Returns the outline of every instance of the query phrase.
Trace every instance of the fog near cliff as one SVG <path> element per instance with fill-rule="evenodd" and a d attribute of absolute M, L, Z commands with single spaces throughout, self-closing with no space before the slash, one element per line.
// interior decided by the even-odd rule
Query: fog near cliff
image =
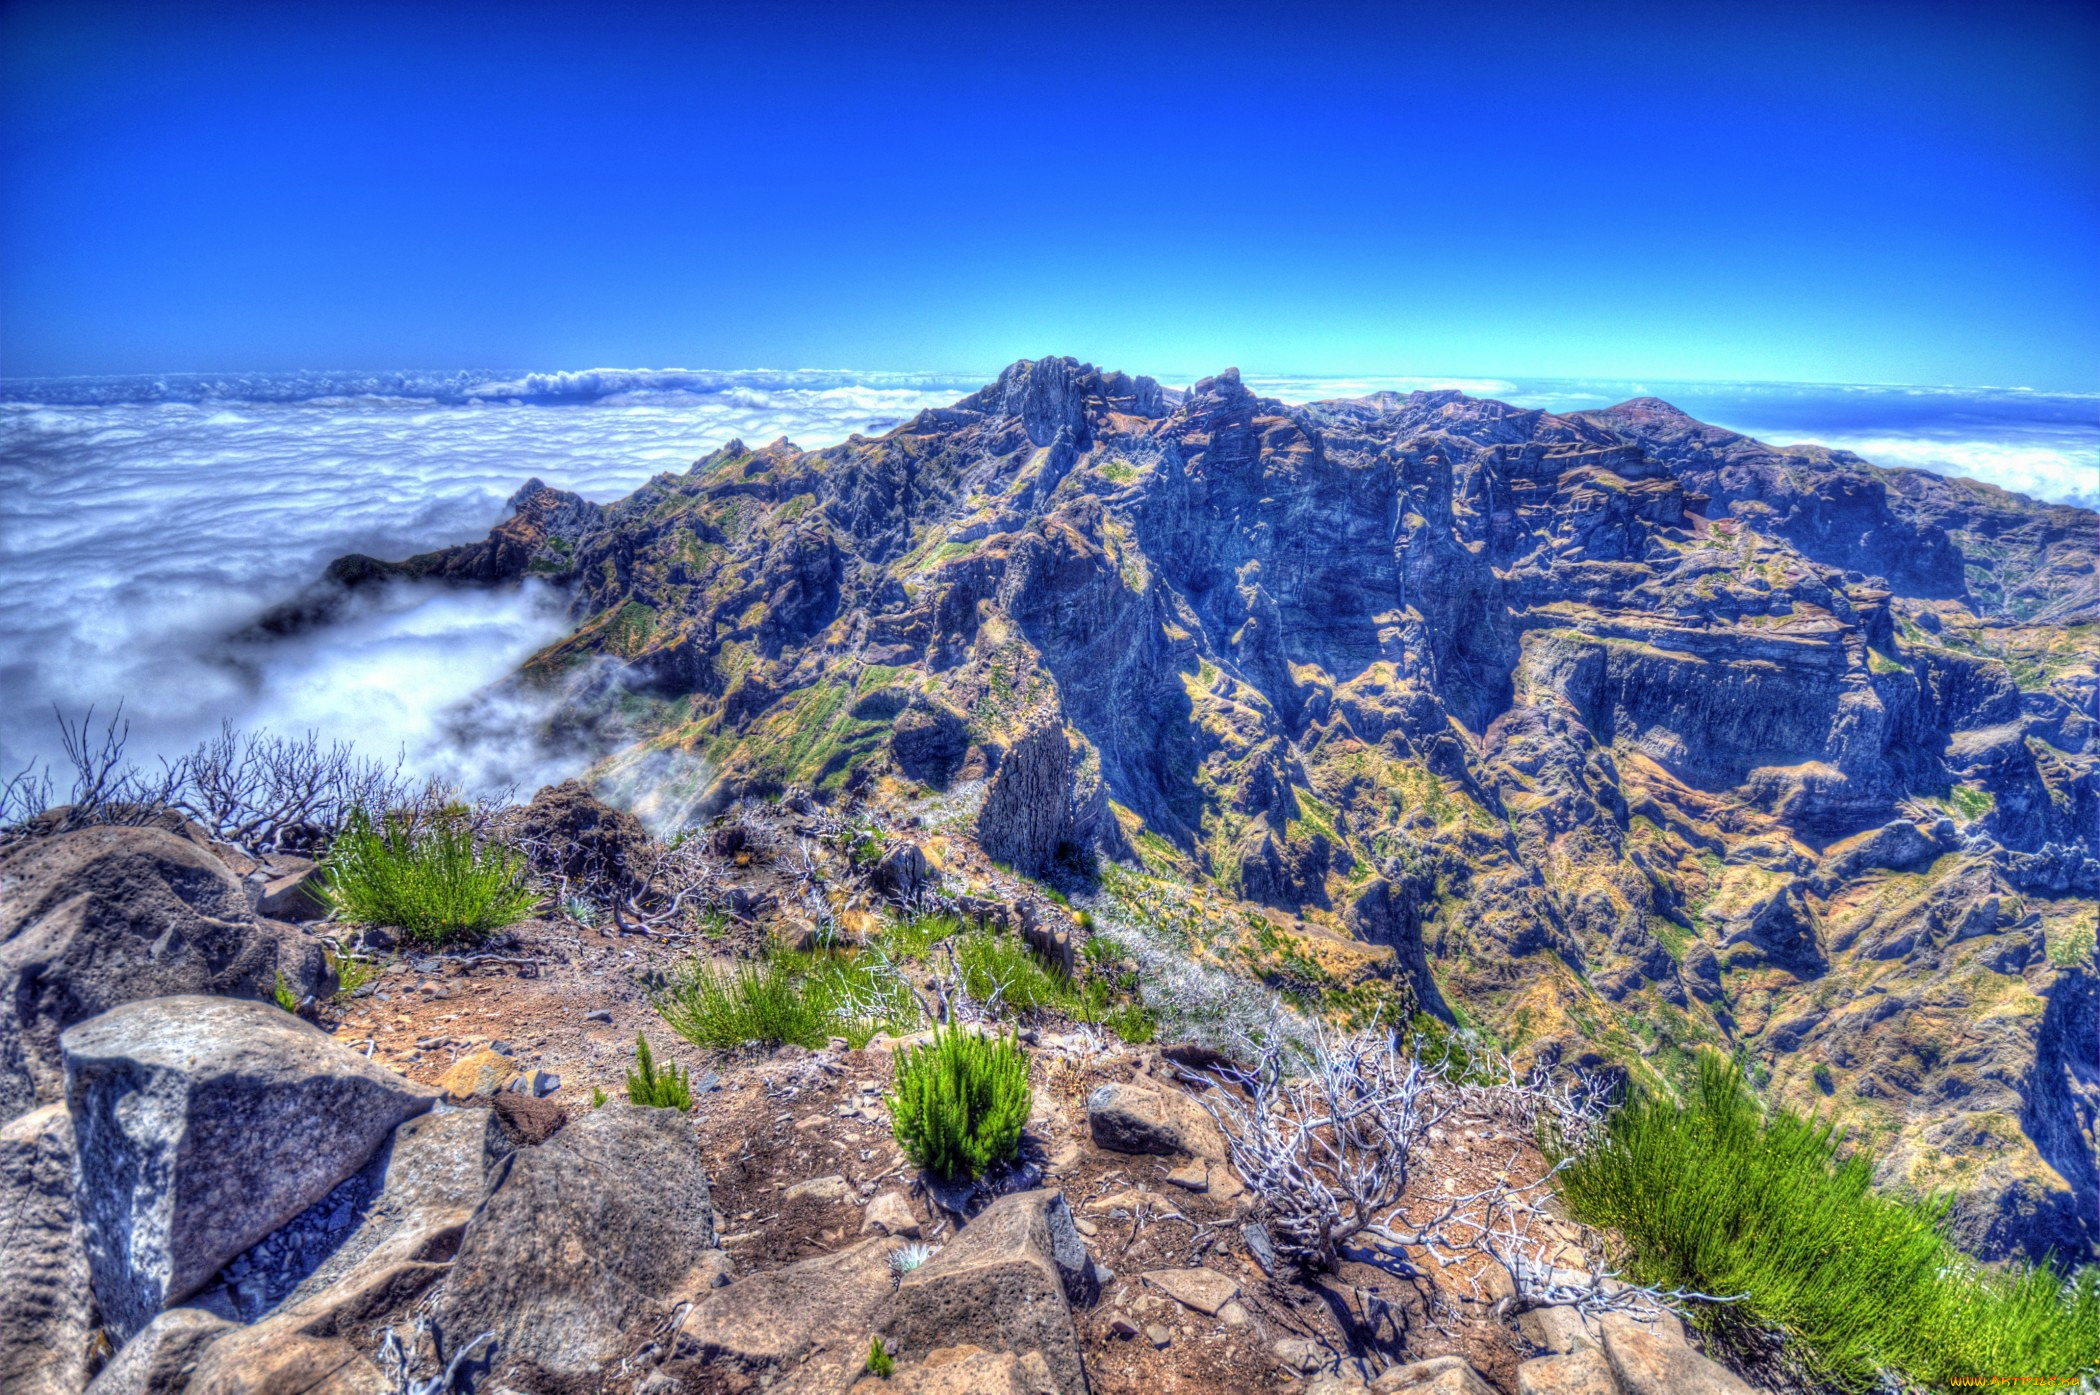
<path fill-rule="evenodd" d="M 227 722 L 355 740 L 361 750 L 483 788 L 557 778 L 581 762 L 575 754 L 537 752 L 520 737 L 534 713 L 469 699 L 568 628 L 558 599 L 539 587 L 497 593 L 404 587 L 364 600 L 342 623 L 291 640 L 235 646 L 226 637 L 315 578 L 331 558 L 353 550 L 390 559 L 480 537 L 501 518 L 503 502 L 532 475 L 603 501 L 626 494 L 657 471 L 678 471 L 735 435 L 759 444 L 784 434 L 808 446 L 886 427 L 970 391 L 975 384 L 786 373 L 737 375 L 542 375 L 501 379 L 166 378 L 8 384 L 0 413 L 0 548 L 8 604 L 0 608 L 0 747 L 8 771 L 57 751 L 54 702 L 70 714 L 125 705 L 135 757 L 179 754 Z"/>
<path fill-rule="evenodd" d="M 580 766 L 580 753 L 540 751 L 523 737 L 536 714 L 477 695 L 567 628 L 558 598 L 543 591 L 463 592 L 404 587 L 366 600 L 339 625 L 286 642 L 233 646 L 226 637 L 314 578 L 330 558 L 353 550 L 391 559 L 482 536 L 529 476 L 607 501 L 738 436 L 756 446 L 783 434 L 808 447 L 876 431 L 973 391 L 979 378 L 800 372 L 707 373 L 666 369 L 524 374 L 199 375 L 0 384 L 0 702 L 0 750 L 10 771 L 56 748 L 51 708 L 111 710 L 121 699 L 141 758 L 186 751 L 222 722 L 353 739 L 365 751 L 484 788 L 515 781 L 526 789 Z M 1999 391 L 1471 379 L 1265 378 L 1248 375 L 1256 391 L 1294 401 L 1442 386 L 1564 412 L 1647 393 L 1667 398 L 1699 418 L 1782 442 L 1812 440 L 1853 449 L 1879 463 L 1970 475 L 2041 498 L 2098 504 L 2096 400 Z"/>

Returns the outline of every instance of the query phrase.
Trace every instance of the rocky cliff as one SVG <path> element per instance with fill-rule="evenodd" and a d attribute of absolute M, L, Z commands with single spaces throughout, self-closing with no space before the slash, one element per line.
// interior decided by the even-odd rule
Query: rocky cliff
<path fill-rule="evenodd" d="M 1822 1110 L 1877 1147 L 1889 1183 L 1958 1194 L 1957 1225 L 1979 1254 L 2090 1252 L 2097 1238 L 2094 895 L 2100 892 L 2100 728 L 2094 724 L 2095 515 L 1812 447 L 1778 448 L 1704 425 L 1651 398 L 1565 417 L 1441 391 L 1294 406 L 1254 396 L 1231 369 L 1172 395 L 1151 381 L 1054 358 L 1014 364 L 985 390 L 886 433 L 821 450 L 732 444 L 605 507 L 531 483 L 489 540 L 397 564 L 347 557 L 283 624 L 323 615 L 335 589 L 402 575 L 494 584 L 534 575 L 568 589 L 576 628 L 515 680 L 565 695 L 563 718 L 622 733 L 603 770 L 685 810 L 796 785 L 831 794 L 884 780 L 972 808 L 980 843 L 1021 872 L 1107 887 L 1191 879 L 1258 912 L 1264 930 L 1241 960 L 1349 957 L 1411 979 L 1415 999 L 1525 1049 L 1671 1080 L 1700 1042 L 1745 1051 L 1774 1095 Z"/>

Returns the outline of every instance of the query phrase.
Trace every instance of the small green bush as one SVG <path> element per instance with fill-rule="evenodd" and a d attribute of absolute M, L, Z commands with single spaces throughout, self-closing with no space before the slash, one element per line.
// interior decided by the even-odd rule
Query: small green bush
<path fill-rule="evenodd" d="M 887 1352 L 884 1341 L 880 1336 L 872 1338 L 869 1352 L 865 1365 L 866 1372 L 881 1379 L 888 1379 L 894 1374 L 895 1366 L 893 1357 Z"/>
<path fill-rule="evenodd" d="M 407 820 L 389 816 L 377 826 L 364 810 L 356 810 L 325 858 L 322 897 L 345 920 L 396 927 L 409 939 L 434 946 L 476 938 L 529 916 L 539 899 L 527 884 L 524 859 L 499 844 L 478 845 L 465 818 L 443 815 L 426 827 L 412 828 Z"/>
<path fill-rule="evenodd" d="M 901 1033 L 916 1030 L 924 1019 L 918 1002 L 901 976 L 887 968 L 885 961 L 868 952 L 829 950 L 807 954 L 779 951 L 762 963 L 745 962 L 723 969 L 696 960 L 677 975 L 655 1005 L 671 1028 L 696 1045 L 728 1050 L 746 1044 L 796 1044 L 815 1048 L 835 1034 L 863 1046 L 878 1029 Z"/>
<path fill-rule="evenodd" d="M 299 1003 L 298 995 L 286 981 L 281 971 L 276 973 L 273 995 L 276 1004 L 287 1013 L 297 1014 Z"/>
<path fill-rule="evenodd" d="M 1632 1273 L 1643 1282 L 1743 1299 L 1707 1310 L 1702 1319 L 1723 1345 L 1757 1346 L 1771 1329 L 1788 1332 L 1816 1378 L 1839 1389 L 1878 1390 L 1882 1370 L 1898 1371 L 1916 1386 L 2019 1372 L 2068 1376 L 2100 1369 L 2100 1268 L 2087 1268 L 2067 1280 L 2049 1267 L 1986 1269 L 1959 1252 L 1939 1230 L 1946 1209 L 1883 1196 L 1870 1187 L 1874 1163 L 1863 1150 L 1845 1155 L 1834 1129 L 1785 1110 L 1762 1114 L 1739 1069 L 1710 1054 L 1701 1059 L 1696 1091 L 1684 1107 L 1660 1098 L 1638 1098 L 1612 1116 L 1602 1142 L 1573 1161 L 1561 1175 L 1563 1198 L 1576 1220 L 1618 1229 L 1629 1247 Z"/>
<path fill-rule="evenodd" d="M 652 1052 L 645 1035 L 638 1033 L 636 1047 L 636 1067 L 626 1075 L 626 1093 L 630 1103 L 641 1106 L 674 1108 L 690 1112 L 692 1103 L 688 1071 L 673 1064 L 659 1070 L 654 1063 Z"/>
<path fill-rule="evenodd" d="M 357 991 L 375 979 L 379 973 L 379 966 L 375 961 L 341 954 L 335 956 L 334 965 L 337 977 L 337 1001 L 346 1001 L 353 997 Z"/>
<path fill-rule="evenodd" d="M 972 1179 L 1018 1155 L 1020 1136 L 1032 1108 L 1027 1056 L 1012 1037 L 989 1039 L 959 1028 L 937 1030 L 932 1041 L 898 1054 L 894 1089 L 888 1099 L 894 1134 L 907 1157 L 924 1170 L 947 1179 Z"/>
<path fill-rule="evenodd" d="M 956 943 L 955 954 L 965 990 L 977 1003 L 996 1003 L 1001 1010 L 1024 1013 L 1057 1008 L 1076 1015 L 1083 1002 L 1077 987 L 1068 976 L 1044 963 L 1018 937 L 982 928 L 968 932 Z"/>

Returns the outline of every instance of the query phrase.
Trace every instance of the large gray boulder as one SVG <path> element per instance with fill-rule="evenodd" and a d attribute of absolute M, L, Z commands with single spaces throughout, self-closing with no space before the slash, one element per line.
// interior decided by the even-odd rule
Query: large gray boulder
<path fill-rule="evenodd" d="M 0 1120 L 62 1097 L 63 1083 L 58 1037 L 64 1029 L 126 1002 L 187 992 L 269 1000 L 280 974 L 300 995 L 321 990 L 328 972 L 320 945 L 293 928 L 256 918 L 243 885 L 217 857 L 186 837 L 159 827 L 96 827 L 26 840 L 0 853 Z"/>
<path fill-rule="evenodd" d="M 75 1395 L 88 1380 L 89 1333 L 96 1326 L 86 1252 L 73 1192 L 73 1134 L 65 1108 L 53 1104 L 24 1115 L 0 1129 L 0 1389 L 18 1395 Z"/>
<path fill-rule="evenodd" d="M 930 1261 L 902 1277 L 887 1331 L 900 1351 L 917 1358 L 936 1348 L 965 1342 L 988 1351 L 1038 1356 L 1057 1395 L 1086 1395 L 1087 1381 L 1070 1303 L 1092 1301 L 1097 1292 L 1096 1272 L 1061 1192 L 1040 1190 L 1003 1196 L 973 1220 Z"/>
<path fill-rule="evenodd" d="M 110 1363 L 97 1375 L 87 1395 L 184 1395 L 196 1371 L 201 1354 L 217 1339 L 236 1329 L 236 1325 L 215 1314 L 196 1307 L 176 1307 L 163 1312 L 123 1346 Z"/>
<path fill-rule="evenodd" d="M 185 994 L 130 1003 L 69 1028 L 62 1036 L 66 1091 L 79 1151 L 80 1202 L 97 1297 L 105 1325 L 125 1339 L 210 1281 L 222 1265 L 300 1213 L 359 1170 L 399 1123 L 431 1108 L 436 1095 L 370 1062 L 273 1005 Z"/>
<path fill-rule="evenodd" d="M 443 1331 L 462 1344 L 486 1332 L 497 1338 L 497 1371 L 522 1389 L 590 1383 L 604 1364 L 630 1355 L 642 1342 L 634 1330 L 666 1320 L 676 1304 L 707 1290 L 712 1271 L 705 1260 L 716 1239 L 709 1187 L 697 1141 L 682 1112 L 610 1103 L 569 1124 L 545 1143 L 509 1155 L 488 1198 L 466 1227 L 455 1263 L 434 1311 Z"/>

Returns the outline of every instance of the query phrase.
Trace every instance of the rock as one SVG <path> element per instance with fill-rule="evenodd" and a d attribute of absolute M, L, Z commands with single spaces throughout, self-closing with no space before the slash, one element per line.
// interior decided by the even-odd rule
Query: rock
<path fill-rule="evenodd" d="M 1285 1338 L 1273 1343 L 1271 1350 L 1279 1364 L 1287 1370 L 1301 1374 L 1310 1373 L 1325 1365 L 1330 1358 L 1330 1353 L 1318 1343 L 1305 1338 Z"/>
<path fill-rule="evenodd" d="M 1089 1131 L 1095 1145 L 1114 1152 L 1165 1155 L 1187 1152 L 1179 1113 L 1171 1107 L 1164 1091 L 1154 1086 L 1135 1083 L 1110 1083 L 1099 1086 L 1086 1097 Z"/>
<path fill-rule="evenodd" d="M 546 1142 L 567 1123 L 567 1116 L 561 1107 L 548 1100 L 506 1091 L 494 1097 L 492 1104 L 494 1116 L 511 1144 L 515 1146 L 533 1146 Z"/>
<path fill-rule="evenodd" d="M 1061 1193 L 1040 1190 L 1004 1195 L 976 1217 L 932 1260 L 902 1277 L 887 1330 L 906 1349 L 926 1350 L 961 1339 L 995 1350 L 1041 1354 L 1061 1395 L 1087 1390 L 1077 1334 L 1070 1315 L 1070 1301 L 1090 1302 L 1097 1290 L 1093 1266 Z"/>
<path fill-rule="evenodd" d="M 613 1012 L 607 1008 L 600 1008 L 589 1011 L 585 1018 L 586 1023 L 610 1024 L 613 1020 Z"/>
<path fill-rule="evenodd" d="M 811 1200 L 821 1204 L 833 1204 L 845 1201 L 852 1195 L 852 1188 L 843 1176 L 834 1174 L 805 1180 L 790 1185 L 783 1194 L 783 1201 Z"/>
<path fill-rule="evenodd" d="M 699 1389 L 734 1387 L 741 1380 L 756 1386 L 777 1379 L 781 1373 L 797 1369 L 814 1353 L 826 1353 L 857 1368 L 865 1356 L 870 1335 L 883 1330 L 895 1283 L 890 1258 L 896 1247 L 890 1240 L 876 1239 L 744 1278 L 698 1297 L 673 1338 L 667 1369 Z"/>
<path fill-rule="evenodd" d="M 1584 1348 L 1597 1349 L 1600 1339 L 1593 1325 L 1587 1324 L 1578 1309 L 1567 1306 L 1548 1306 L 1528 1310 L 1518 1316 L 1518 1333 L 1536 1350 L 1550 1354 L 1568 1353 Z"/>
<path fill-rule="evenodd" d="M 905 1194 L 901 1191 L 891 1190 L 878 1195 L 866 1208 L 863 1231 L 914 1239 L 921 1235 L 921 1225 Z"/>
<path fill-rule="evenodd" d="M 1209 1190 L 1208 1172 L 1210 1165 L 1200 1160 L 1193 1160 L 1167 1173 L 1166 1180 L 1169 1184 L 1195 1193 L 1203 1193 Z"/>
<path fill-rule="evenodd" d="M 1227 1276 L 1207 1268 L 1157 1270 L 1142 1275 L 1144 1280 L 1184 1305 L 1207 1316 L 1214 1316 L 1239 1294 L 1239 1285 Z"/>
<path fill-rule="evenodd" d="M 964 1344 L 931 1350 L 921 1364 L 900 1370 L 888 1381 L 869 1376 L 854 1384 L 851 1395 L 1056 1395 L 1055 1379 L 1041 1353 L 989 1352 L 973 1345 Z"/>
<path fill-rule="evenodd" d="M 548 1382 L 578 1381 L 639 1345 L 633 1329 L 667 1319 L 673 1306 L 707 1284 L 696 1263 L 714 1244 L 714 1215 L 699 1148 L 681 1112 L 610 1103 L 572 1122 L 546 1143 L 510 1155 L 490 1195 L 465 1229 L 455 1264 L 434 1311 L 443 1329 L 462 1342 L 483 1332 L 494 1332 L 503 1363 L 543 1372 Z"/>
<path fill-rule="evenodd" d="M 0 853 L 0 1044 L 0 1120 L 63 1097 L 60 1032 L 74 1024 L 134 1000 L 193 992 L 271 1001 L 279 976 L 300 996 L 324 990 L 329 977 L 321 947 L 291 929 L 256 920 L 242 885 L 218 859 L 189 839 L 161 827 L 95 827 L 21 842 Z"/>
<path fill-rule="evenodd" d="M 54 1104 L 32 1111 L 0 1128 L 0 1389 L 25 1395 L 75 1395 L 88 1380 L 89 1333 L 96 1327 L 86 1248 L 74 1192 L 74 1141 L 70 1118 L 63 1106 Z"/>
<path fill-rule="evenodd" d="M 1388 1369 L 1368 1383 L 1368 1389 L 1376 1395 L 1472 1395 L 1496 1395 L 1465 1360 L 1444 1355 Z"/>
<path fill-rule="evenodd" d="M 158 1312 L 203 1287 L 223 1264 L 317 1201 L 358 1170 L 397 1124 L 430 1108 L 435 1097 L 273 1006 L 224 998 L 181 996 L 130 1003 L 70 1028 L 62 1035 L 68 1103 L 77 1137 L 82 1213 L 97 1300 L 106 1326 L 124 1338 L 142 1329 Z"/>
<path fill-rule="evenodd" d="M 909 900 L 926 884 L 931 874 L 931 867 L 922 849 L 916 843 L 900 839 L 889 844 L 875 864 L 872 879 L 876 887 L 885 894 L 899 900 Z"/>
<path fill-rule="evenodd" d="M 1171 1345 L 1172 1335 L 1168 1328 L 1160 1324 L 1150 1324 L 1145 1329 L 1145 1335 L 1148 1341 L 1157 1349 L 1165 1349 Z"/>
<path fill-rule="evenodd" d="M 645 876 L 650 840 L 646 829 L 634 815 L 603 803 L 582 781 L 572 780 L 540 789 L 519 816 L 516 831 L 520 841 L 533 849 L 533 868 L 549 878 L 566 877 L 588 895 L 598 888 L 625 896 L 639 889 Z"/>
<path fill-rule="evenodd" d="M 463 1057 L 446 1070 L 439 1078 L 440 1087 L 451 1101 L 462 1102 L 480 1096 L 495 1096 L 519 1076 L 520 1067 L 507 1053 L 485 1048 Z"/>
<path fill-rule="evenodd" d="M 1609 1361 L 1598 1347 L 1586 1345 L 1578 1349 L 1523 1362 L 1517 1368 L 1517 1395 L 1621 1395 Z"/>
<path fill-rule="evenodd" d="M 1028 876 L 1040 876 L 1048 870 L 1061 845 L 1070 840 L 1073 828 L 1072 761 L 1070 745 L 1062 724 L 1053 722 L 1030 729 L 1006 751 L 987 790 L 977 825 L 978 840 L 986 855 Z"/>
<path fill-rule="evenodd" d="M 1605 1355 L 1625 1395 L 1752 1395 L 1750 1387 L 1729 1372 L 1683 1345 L 1669 1342 L 1640 1325 L 1607 1316 L 1601 1324 Z"/>
<path fill-rule="evenodd" d="M 217 1338 L 234 1330 L 235 1325 L 208 1311 L 193 1306 L 166 1309 L 121 1348 L 88 1388 L 88 1395 L 180 1395 L 191 1380 L 203 1350 Z"/>
<path fill-rule="evenodd" d="M 1128 1339 L 1138 1336 L 1141 1330 L 1138 1325 L 1125 1316 L 1117 1315 L 1110 1320 L 1108 1327 L 1111 1336 L 1121 1339 Z"/>
<path fill-rule="evenodd" d="M 287 856 L 271 858 L 255 909 L 257 914 L 268 919 L 286 922 L 305 922 L 323 919 L 329 914 L 331 908 L 321 894 L 322 876 L 319 867 L 309 859 Z"/>

